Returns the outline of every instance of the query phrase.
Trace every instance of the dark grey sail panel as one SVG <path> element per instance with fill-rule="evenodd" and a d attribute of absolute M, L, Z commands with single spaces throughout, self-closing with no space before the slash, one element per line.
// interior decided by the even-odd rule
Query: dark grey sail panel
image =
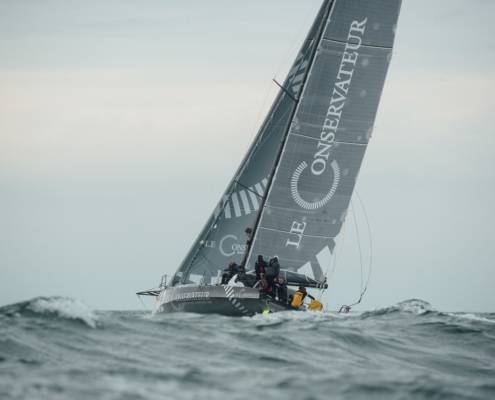
<path fill-rule="evenodd" d="M 360 46 L 355 65 L 342 61 L 345 50 L 345 44 L 323 40 L 321 44 L 306 88 L 296 116 L 292 124 L 290 132 L 318 140 L 322 139 L 322 132 L 329 137 L 327 141 L 323 136 L 323 142 L 341 142 L 367 144 L 371 135 L 376 112 L 389 62 L 391 58 L 391 49 L 374 47 Z M 340 72 L 341 79 L 336 79 Z M 351 72 L 352 76 L 344 75 Z"/>
<path fill-rule="evenodd" d="M 299 96 L 317 44 L 317 38 L 323 28 L 331 1 L 325 1 L 298 55 L 283 84 L 284 90 L 280 91 L 267 117 L 246 156 L 217 206 L 175 275 L 172 284 L 209 282 L 232 261 L 240 264 L 246 249 L 246 228 L 253 228 L 261 206 L 270 175 L 272 171 L 282 142 L 288 130 L 297 104 L 295 100 Z"/>
<path fill-rule="evenodd" d="M 401 0 L 347 0 L 343 1 L 336 1 L 331 17 L 331 23 L 329 23 L 323 37 L 328 40 L 336 40 L 342 42 L 346 42 L 349 34 L 349 27 L 352 21 L 362 21 L 367 18 L 366 29 L 366 34 L 363 40 L 363 45 L 392 48 L 394 40 L 395 33 L 400 7 Z"/>
<path fill-rule="evenodd" d="M 251 249 L 248 264 L 252 266 L 258 253 L 267 256 L 277 255 L 283 268 L 296 271 L 309 263 L 317 280 L 321 279 L 329 259 L 328 254 L 333 250 L 335 238 L 341 230 L 366 148 L 370 138 L 391 54 L 397 20 L 400 7 L 400 0 L 375 1 L 361 0 L 335 0 L 325 30 L 318 45 L 318 49 L 305 84 L 264 206 Z"/>
<path fill-rule="evenodd" d="M 311 168 L 310 163 L 299 160 L 298 155 L 303 151 L 310 152 L 314 150 L 318 141 L 298 135 L 290 135 L 287 142 L 285 155 L 277 171 L 276 180 L 273 185 L 263 214 L 261 226 L 265 228 L 289 233 L 291 225 L 287 224 L 287 216 L 291 216 L 291 221 L 301 221 L 306 223 L 304 234 L 310 236 L 318 236 L 335 237 L 339 231 L 344 218 L 348 203 L 353 191 L 355 178 L 358 173 L 360 163 L 364 155 L 365 146 L 342 143 L 337 143 L 329 153 L 331 160 L 324 177 L 316 176 L 307 171 Z"/>
<path fill-rule="evenodd" d="M 335 246 L 333 239 L 325 237 L 303 235 L 300 237 L 296 233 L 291 234 L 287 232 L 274 231 L 260 226 L 257 232 L 252 254 L 259 254 L 267 256 L 278 256 L 282 268 L 293 271 L 297 271 L 306 264 L 310 263 L 315 279 L 322 280 L 322 274 L 318 267 L 322 258 L 320 256 L 326 252 L 330 254 L 333 250 Z M 287 242 L 299 243 L 298 247 L 287 246 Z"/>

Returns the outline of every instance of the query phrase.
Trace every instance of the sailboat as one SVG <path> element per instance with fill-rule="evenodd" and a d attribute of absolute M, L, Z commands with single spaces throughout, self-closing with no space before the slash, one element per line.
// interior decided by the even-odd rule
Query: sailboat
<path fill-rule="evenodd" d="M 356 180 L 371 134 L 392 51 L 401 0 L 325 0 L 284 82 L 276 82 L 280 89 L 268 114 L 243 160 L 206 224 L 175 273 L 169 280 L 163 278 L 159 288 L 137 293 L 156 297 L 156 313 L 177 311 L 242 316 L 293 309 L 291 300 L 296 288 L 327 289 L 325 271 L 335 249 L 335 241 L 344 223 Z M 279 281 L 288 289 L 283 299 L 255 282 L 254 266 L 259 254 L 267 259 L 277 256 L 280 266 Z M 222 277 L 228 264 L 240 267 L 244 280 L 235 275 L 227 282 Z"/>

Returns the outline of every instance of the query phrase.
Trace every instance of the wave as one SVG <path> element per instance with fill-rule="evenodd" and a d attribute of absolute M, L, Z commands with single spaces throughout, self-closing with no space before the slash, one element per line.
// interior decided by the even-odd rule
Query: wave
<path fill-rule="evenodd" d="M 391 306 L 363 312 L 361 315 L 364 318 L 387 315 L 397 313 L 403 313 L 417 315 L 424 315 L 432 313 L 437 313 L 437 311 L 433 308 L 431 304 L 426 301 L 419 299 L 408 299 Z"/>
<path fill-rule="evenodd" d="M 451 398 L 492 399 L 495 352 L 495 314 L 481 313 L 448 313 L 435 310 L 430 303 L 417 299 L 407 300 L 391 306 L 367 312 L 352 311 L 348 314 L 333 312 L 303 312 L 291 311 L 251 317 L 234 318 L 216 315 L 181 313 L 153 315 L 142 311 L 93 311 L 79 300 L 65 297 L 40 297 L 0 308 L 0 370 L 8 373 L 7 388 L 0 395 L 1 399 L 28 398 L 131 398 L 152 399 L 158 396 L 176 398 L 217 398 L 239 393 L 239 388 L 254 397 L 349 398 Z M 18 386 L 27 388 L 19 395 Z"/>
<path fill-rule="evenodd" d="M 98 319 L 93 310 L 92 310 L 80 300 L 68 297 L 53 296 L 51 297 L 39 297 L 26 301 L 0 307 L 0 316 L 11 317 L 31 317 L 35 316 L 44 317 L 54 317 L 65 320 L 72 320 L 81 322 L 92 328 L 97 328 Z"/>
<path fill-rule="evenodd" d="M 39 297 L 26 301 L 0 307 L 0 319 L 4 317 L 45 318 L 79 322 L 90 328 L 118 327 L 118 329 L 124 329 L 131 326 L 135 328 L 138 321 L 178 327 L 189 324 L 191 318 L 200 324 L 204 319 L 209 320 L 212 316 L 187 313 L 183 314 L 163 314 L 153 315 L 146 313 L 124 312 L 113 312 L 111 322 L 106 320 L 108 312 L 99 312 L 98 315 L 83 302 L 74 298 L 58 296 Z M 324 324 L 338 321 L 374 319 L 388 317 L 419 317 L 430 316 L 437 322 L 454 325 L 465 324 L 495 324 L 495 315 L 472 313 L 450 313 L 437 311 L 429 302 L 419 299 L 408 299 L 391 306 L 376 309 L 368 311 L 352 311 L 348 314 L 341 314 L 335 311 L 313 312 L 305 312 L 289 311 L 241 318 L 244 322 L 262 329 L 284 325 L 317 324 Z M 434 320 L 421 318 L 417 323 L 430 323 Z M 214 316 L 226 320 L 233 321 L 228 317 Z M 100 318 L 106 321 L 100 322 Z"/>
<path fill-rule="evenodd" d="M 429 303 L 420 299 L 410 299 L 398 303 L 395 305 L 361 313 L 360 317 L 364 319 L 372 319 L 397 316 L 399 318 L 418 317 L 417 321 L 412 320 L 415 324 L 427 326 L 430 329 L 453 333 L 479 333 L 487 329 L 491 331 L 494 327 L 495 321 L 495 315 L 491 314 L 454 312 L 445 312 L 437 310 Z M 481 325 L 485 326 L 480 330 Z"/>
<path fill-rule="evenodd" d="M 451 317 L 459 319 L 463 319 L 471 321 L 484 323 L 495 324 L 495 319 L 491 319 L 484 316 L 478 315 L 474 313 L 447 313 L 447 315 L 451 316 Z"/>

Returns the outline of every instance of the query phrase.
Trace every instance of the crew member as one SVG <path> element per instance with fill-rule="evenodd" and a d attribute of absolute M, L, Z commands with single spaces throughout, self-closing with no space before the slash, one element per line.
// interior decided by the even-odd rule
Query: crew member
<path fill-rule="evenodd" d="M 252 283 L 249 278 L 250 277 L 246 274 L 245 267 L 242 265 L 236 265 L 236 269 L 235 273 L 237 273 L 237 275 L 236 282 L 240 282 L 246 286 L 250 286 L 250 283 L 252 286 Z"/>
<path fill-rule="evenodd" d="M 284 302 L 287 303 L 287 287 L 286 282 L 283 277 L 279 276 L 275 281 L 274 289 L 276 299 L 278 298 L 279 300 Z"/>
<path fill-rule="evenodd" d="M 269 261 L 273 263 L 274 273 L 274 277 L 277 278 L 278 278 L 280 271 L 280 266 L 278 258 L 278 256 L 275 256 Z"/>
<path fill-rule="evenodd" d="M 273 288 L 275 280 L 278 276 L 280 271 L 280 267 L 277 256 L 273 256 L 275 257 L 271 258 L 265 270 L 266 272 L 266 277 L 268 284 L 268 288 Z"/>
<path fill-rule="evenodd" d="M 256 282 L 261 281 L 265 276 L 267 263 L 264 260 L 262 255 L 258 255 L 257 261 L 255 264 Z"/>
<path fill-rule="evenodd" d="M 237 274 L 239 271 L 239 266 L 234 262 L 230 262 L 228 266 L 224 271 L 225 271 L 223 275 L 222 276 L 222 284 L 227 284 L 233 276 Z"/>
<path fill-rule="evenodd" d="M 293 294 L 291 302 L 291 307 L 298 309 L 302 306 L 305 298 L 307 294 L 306 288 L 305 287 L 301 285 L 295 293 Z"/>

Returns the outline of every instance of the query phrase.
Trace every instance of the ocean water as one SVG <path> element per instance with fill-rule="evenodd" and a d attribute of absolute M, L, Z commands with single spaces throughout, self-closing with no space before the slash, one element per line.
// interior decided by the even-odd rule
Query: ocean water
<path fill-rule="evenodd" d="M 54 297 L 36 299 L 0 308 L 0 399 L 258 399 L 495 399 L 495 314 L 447 313 L 435 310 L 427 303 L 420 300 L 409 300 L 387 308 L 351 314 L 289 312 L 241 318 L 188 314 L 168 314 L 151 317 L 147 312 L 121 311 L 93 311 L 75 299 Z"/>

